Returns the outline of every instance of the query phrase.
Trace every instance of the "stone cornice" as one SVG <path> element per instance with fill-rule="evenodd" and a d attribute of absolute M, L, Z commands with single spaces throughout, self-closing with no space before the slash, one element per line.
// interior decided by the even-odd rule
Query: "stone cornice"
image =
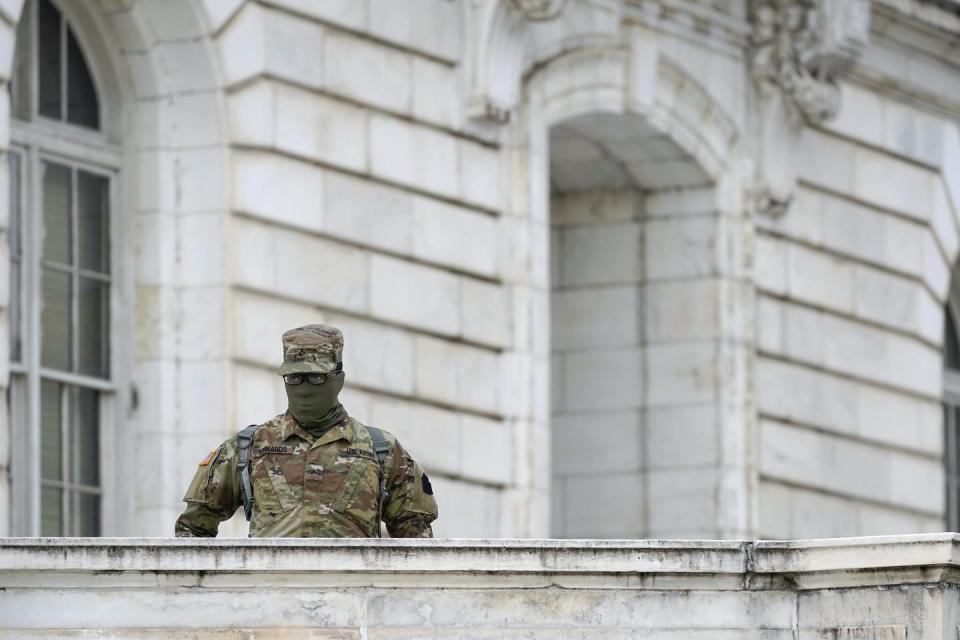
<path fill-rule="evenodd" d="M 680 589 L 687 588 L 800 590 L 814 588 L 942 582 L 957 583 L 960 563 L 960 538 L 951 533 L 902 536 L 799 541 L 521 540 L 496 539 L 358 540 L 95 538 L 9 538 L 0 540 L 0 584 L 15 585 L 87 587 L 110 581 L 119 584 L 135 581 L 194 584 L 210 580 L 230 582 L 230 575 L 258 575 L 263 584 L 354 583 L 452 585 L 480 576 L 497 584 L 563 584 L 583 586 L 600 577 L 637 588 Z"/>

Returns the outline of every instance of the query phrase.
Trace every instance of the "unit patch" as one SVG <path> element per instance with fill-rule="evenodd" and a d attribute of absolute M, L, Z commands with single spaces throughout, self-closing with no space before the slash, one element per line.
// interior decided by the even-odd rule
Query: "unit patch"
<path fill-rule="evenodd" d="M 213 450 L 209 453 L 200 461 L 198 466 L 204 466 L 209 465 L 219 451 L 219 447 Z"/>
<path fill-rule="evenodd" d="M 424 473 L 421 480 L 422 488 L 426 495 L 433 495 L 432 486 L 428 477 L 426 473 Z"/>
<path fill-rule="evenodd" d="M 269 454 L 278 455 L 290 455 L 294 453 L 294 448 L 290 446 L 272 445 L 262 447 L 255 449 L 254 456 L 258 457 Z"/>
<path fill-rule="evenodd" d="M 372 460 L 376 460 L 376 457 L 374 453 L 363 449 L 357 448 L 347 448 L 342 451 L 340 455 L 345 456 L 359 457 L 366 458 Z"/>

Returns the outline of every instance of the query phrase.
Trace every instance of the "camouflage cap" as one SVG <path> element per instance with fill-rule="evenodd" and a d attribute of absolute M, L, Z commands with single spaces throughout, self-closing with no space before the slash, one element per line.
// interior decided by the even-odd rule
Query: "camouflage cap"
<path fill-rule="evenodd" d="M 343 341 L 342 332 L 337 328 L 327 325 L 314 324 L 300 327 L 285 332 L 282 337 L 283 351 L 283 362 L 279 370 L 280 375 L 311 372 L 331 372 L 342 359 Z"/>

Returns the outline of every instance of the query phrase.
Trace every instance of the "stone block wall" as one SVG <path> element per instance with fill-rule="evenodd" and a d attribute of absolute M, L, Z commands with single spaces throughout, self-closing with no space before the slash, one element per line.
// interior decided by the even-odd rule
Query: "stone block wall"
<path fill-rule="evenodd" d="M 334 323 L 345 332 L 346 407 L 357 419 L 395 432 L 428 471 L 445 507 L 438 533 L 502 536 L 501 492 L 513 483 L 512 435 L 504 424 L 498 383 L 500 354 L 508 340 L 507 301 L 501 286 L 499 213 L 503 198 L 497 146 L 463 130 L 456 66 L 463 55 L 461 6 L 449 0 L 429 0 L 413 12 L 386 2 L 359 3 L 247 2 L 216 36 L 226 78 L 227 114 L 233 135 L 231 253 L 234 424 L 261 422 L 287 405 L 275 371 L 280 356 L 279 336 L 285 329 L 309 322 Z"/>
<path fill-rule="evenodd" d="M 943 526 L 944 499 L 941 354 L 945 299 L 957 242 L 956 167 L 960 167 L 960 131 L 955 122 L 926 113 L 920 104 L 903 104 L 845 84 L 840 115 L 824 129 L 806 132 L 800 151 L 800 183 L 795 198 L 781 218 L 758 217 L 757 260 L 757 397 L 759 416 L 759 531 L 768 537 L 838 535 L 940 530 Z"/>
<path fill-rule="evenodd" d="M 297 323 L 321 321 L 339 324 L 347 333 L 348 409 L 362 420 L 395 431 L 437 480 L 442 535 L 601 535 L 806 537 L 938 530 L 943 523 L 943 437 L 940 412 L 942 305 L 957 247 L 958 152 L 953 68 L 934 49 L 903 53 L 916 34 L 882 28 L 891 19 L 930 19 L 883 1 L 872 3 L 875 29 L 862 57 L 842 81 L 838 117 L 803 129 L 791 153 L 798 175 L 790 206 L 779 216 L 751 210 L 752 119 L 758 117 L 742 72 L 744 11 L 733 6 L 684 11 L 660 21 L 629 3 L 569 2 L 557 19 L 538 21 L 502 2 L 468 7 L 452 0 L 422 0 L 421 13 L 401 12 L 385 1 L 323 4 L 286 0 L 205 6 L 223 79 L 224 117 L 229 132 L 230 220 L 225 228 L 231 386 L 224 432 L 281 411 L 285 401 L 273 370 L 278 360 L 277 335 Z M 615 198 L 633 192 L 643 226 L 573 229 L 586 198 Z M 553 135 L 571 126 L 621 164 L 615 171 L 595 161 L 583 144 Z M 599 421 L 590 445 L 618 441 L 615 460 L 575 438 L 586 414 Z M 519 89 L 505 117 L 494 108 L 511 82 Z M 493 100 L 490 112 L 475 112 L 477 99 Z"/>
<path fill-rule="evenodd" d="M 230 433 L 285 409 L 277 368 L 282 331 L 307 322 L 333 322 L 346 332 L 347 409 L 362 421 L 394 431 L 429 471 L 441 503 L 438 535 L 507 536 L 582 535 L 720 538 L 785 538 L 936 530 L 944 523 L 943 435 L 940 415 L 942 307 L 960 246 L 960 94 L 952 45 L 960 20 L 940 4 L 906 0 L 843 0 L 842 5 L 867 10 L 874 26 L 858 60 L 842 70 L 837 117 L 800 125 L 786 118 L 778 126 L 793 133 L 776 156 L 797 171 L 783 211 L 756 204 L 765 161 L 755 125 L 764 118 L 752 76 L 749 2 L 682 2 L 663 12 L 650 3 L 600 0 L 530 3 L 495 0 L 93 0 L 62 4 L 87 45 L 113 108 L 123 161 L 118 206 L 125 270 L 115 331 L 119 364 L 104 472 L 107 533 L 168 535 L 196 461 Z M 17 480 L 9 475 L 14 424 L 0 432 L 0 535 L 13 531 Z M 0 2 L 0 50 L 11 52 L 21 1 Z M 0 124 L 0 147 L 7 145 L 8 116 Z M 244 536 L 239 519 L 223 533 Z M 0 81 L 13 62 L 0 55 Z"/>

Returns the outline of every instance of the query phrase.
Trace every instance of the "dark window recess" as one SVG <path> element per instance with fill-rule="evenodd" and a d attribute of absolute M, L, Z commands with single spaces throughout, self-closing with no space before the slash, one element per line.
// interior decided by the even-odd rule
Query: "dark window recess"
<path fill-rule="evenodd" d="M 47 0 L 39 0 L 38 5 L 37 49 L 39 94 L 39 113 L 44 116 L 56 119 L 62 119 L 62 66 L 63 51 L 61 34 L 62 30 L 62 20 L 59 11 Z"/>
<path fill-rule="evenodd" d="M 100 124 L 98 98 L 91 73 L 73 31 L 65 22 L 62 16 L 49 0 L 38 0 L 37 46 L 39 97 L 38 113 L 43 116 L 89 128 L 98 129 Z"/>
<path fill-rule="evenodd" d="M 9 290 L 9 305 L 8 314 L 9 318 L 10 356 L 11 362 L 19 363 L 22 359 L 22 330 L 21 325 L 22 301 L 21 297 L 22 285 L 21 280 L 23 255 L 22 251 L 21 212 L 21 155 L 12 151 L 7 154 L 9 175 L 9 217 L 8 240 L 10 259 Z"/>
<path fill-rule="evenodd" d="M 943 400 L 944 420 L 944 467 L 946 483 L 946 523 L 949 531 L 960 531 L 960 395 L 957 388 L 957 377 L 960 373 L 960 340 L 957 333 L 957 323 L 953 312 L 955 301 L 947 302 L 944 311 L 944 338 L 943 342 L 944 374 L 944 396 Z"/>
<path fill-rule="evenodd" d="M 82 269 L 93 271 L 104 274 L 110 273 L 109 215 L 109 183 L 107 178 L 78 169 L 77 176 L 77 216 L 79 263 Z"/>
<path fill-rule="evenodd" d="M 68 103 L 67 118 L 68 122 L 82 126 L 95 129 L 99 129 L 99 113 L 97 96 L 89 69 L 72 30 L 68 28 L 67 33 L 67 87 Z"/>
<path fill-rule="evenodd" d="M 944 364 L 946 368 L 954 370 L 960 370 L 960 339 L 958 339 L 957 328 L 952 315 L 948 307 L 945 312 L 944 335 Z"/>
<path fill-rule="evenodd" d="M 946 485 L 946 518 L 947 530 L 956 532 L 960 530 L 960 466 L 957 454 L 960 444 L 960 406 L 948 400 L 944 403 L 945 450 L 944 461 Z"/>

